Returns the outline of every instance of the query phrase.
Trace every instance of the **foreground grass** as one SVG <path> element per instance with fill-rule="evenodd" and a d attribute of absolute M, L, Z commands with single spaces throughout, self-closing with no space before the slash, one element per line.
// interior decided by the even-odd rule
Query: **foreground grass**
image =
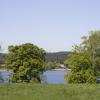
<path fill-rule="evenodd" d="M 79 84 L 69 85 L 51 85 L 35 84 L 7 84 L 3 85 L 0 85 L 0 100 L 100 100 L 100 85 L 85 85 L 87 84 L 83 85 Z"/>

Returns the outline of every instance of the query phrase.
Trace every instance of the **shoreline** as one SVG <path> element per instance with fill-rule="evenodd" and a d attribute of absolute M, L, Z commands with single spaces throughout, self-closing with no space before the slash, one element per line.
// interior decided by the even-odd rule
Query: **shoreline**
<path fill-rule="evenodd" d="M 72 69 L 52 69 L 52 71 L 70 71 Z"/>

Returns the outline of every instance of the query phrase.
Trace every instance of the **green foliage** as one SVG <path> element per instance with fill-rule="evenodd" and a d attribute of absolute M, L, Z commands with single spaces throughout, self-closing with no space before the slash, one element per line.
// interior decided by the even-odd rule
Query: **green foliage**
<path fill-rule="evenodd" d="M 58 63 L 54 62 L 46 62 L 45 65 L 44 65 L 46 70 L 56 69 L 54 68 L 56 68 Z"/>
<path fill-rule="evenodd" d="M 43 72 L 44 70 L 43 63 L 44 65 L 45 59 L 45 51 L 43 49 L 39 48 L 36 46 L 32 44 L 28 43 L 25 43 L 27 44 L 23 44 L 18 46 L 9 46 L 8 50 L 9 48 L 9 51 L 5 62 L 7 67 L 7 68 L 12 70 L 14 74 L 13 75 L 12 80 L 16 82 L 30 82 L 30 80 L 32 80 L 34 78 L 38 80 L 39 80 L 39 73 Z"/>
<path fill-rule="evenodd" d="M 77 45 L 75 46 L 74 47 L 72 54 L 70 54 L 68 58 L 65 62 L 66 66 L 67 64 L 71 70 L 67 75 L 67 80 L 68 78 L 69 83 L 96 83 L 96 77 L 100 77 L 100 31 L 94 31 L 96 32 L 91 32 L 91 34 L 89 36 L 81 38 L 83 39 L 83 41 L 78 47 Z"/>
<path fill-rule="evenodd" d="M 69 54 L 71 52 L 53 52 L 51 53 L 46 53 L 46 62 L 56 62 L 62 64 L 63 64 L 65 60 Z"/>

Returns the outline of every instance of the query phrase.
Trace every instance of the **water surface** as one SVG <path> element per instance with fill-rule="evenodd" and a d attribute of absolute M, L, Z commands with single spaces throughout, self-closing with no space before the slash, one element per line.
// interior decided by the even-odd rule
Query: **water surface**
<path fill-rule="evenodd" d="M 52 70 L 44 72 L 44 74 L 43 74 L 46 78 L 46 82 L 49 84 L 64 84 L 65 82 L 65 81 L 64 77 L 67 72 L 66 70 Z"/>
<path fill-rule="evenodd" d="M 68 70 L 48 70 L 50 71 L 45 71 L 41 77 L 41 83 L 54 84 L 64 84 L 65 82 L 64 77 L 67 71 Z M 0 83 L 8 83 L 10 78 L 12 75 L 11 71 L 5 70 L 4 71 L 0 71 Z"/>

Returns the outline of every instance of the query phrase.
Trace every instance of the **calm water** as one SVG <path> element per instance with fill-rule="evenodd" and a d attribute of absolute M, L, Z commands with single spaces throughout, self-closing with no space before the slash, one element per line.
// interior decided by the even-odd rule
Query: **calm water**
<path fill-rule="evenodd" d="M 41 78 L 41 83 L 54 84 L 64 84 L 65 80 L 64 82 L 64 77 L 67 71 L 65 70 L 52 70 L 44 72 Z M 10 73 L 12 72 L 5 70 L 7 71 L 4 71 L 0 72 L 0 83 L 8 83 L 9 81 L 9 76 L 10 78 L 12 74 Z"/>
<path fill-rule="evenodd" d="M 9 79 L 12 75 L 11 71 L 6 70 L 4 71 L 0 71 L 0 83 L 8 83 L 9 81 Z"/>
<path fill-rule="evenodd" d="M 65 82 L 64 77 L 67 71 L 65 70 L 51 70 L 53 71 L 48 71 L 44 72 L 43 76 L 44 75 L 46 79 L 46 81 L 49 85 L 50 84 L 64 84 Z"/>

